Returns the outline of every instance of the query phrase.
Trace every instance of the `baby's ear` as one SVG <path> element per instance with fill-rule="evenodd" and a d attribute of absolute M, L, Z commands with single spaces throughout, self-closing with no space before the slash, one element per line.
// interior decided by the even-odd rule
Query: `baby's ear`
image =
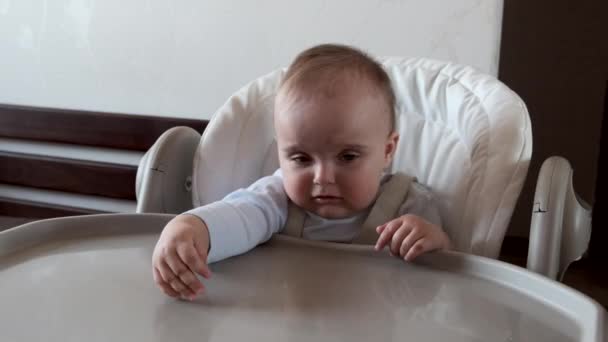
<path fill-rule="evenodd" d="M 385 167 L 389 166 L 396 150 L 399 139 L 399 135 L 397 131 L 393 131 L 387 138 L 385 146 Z"/>

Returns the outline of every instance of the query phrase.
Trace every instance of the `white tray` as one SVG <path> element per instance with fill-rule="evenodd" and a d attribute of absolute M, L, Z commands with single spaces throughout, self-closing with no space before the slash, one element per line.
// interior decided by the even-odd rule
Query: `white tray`
<path fill-rule="evenodd" d="M 593 300 L 574 290 L 521 268 L 490 259 L 456 253 L 434 253 L 423 256 L 414 265 L 375 251 L 369 247 L 305 241 L 280 236 L 246 254 L 211 265 L 213 278 L 205 282 L 207 289 L 205 297 L 189 302 L 168 298 L 156 288 L 151 276 L 151 254 L 161 229 L 172 216 L 168 215 L 97 215 L 37 221 L 0 233 L 0 335 L 2 341 L 307 341 L 315 340 L 351 341 L 602 341 L 604 309 Z"/>

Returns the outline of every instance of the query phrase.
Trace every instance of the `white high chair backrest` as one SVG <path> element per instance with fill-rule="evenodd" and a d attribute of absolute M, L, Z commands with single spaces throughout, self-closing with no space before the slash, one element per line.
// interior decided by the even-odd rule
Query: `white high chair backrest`
<path fill-rule="evenodd" d="M 496 258 L 527 172 L 532 150 L 531 124 L 525 105 L 517 95 L 494 77 L 479 72 L 470 67 L 427 59 L 388 58 L 382 61 L 392 81 L 397 100 L 397 126 L 401 135 L 391 171 L 400 170 L 417 177 L 418 181 L 428 186 L 436 195 L 444 225 L 457 250 Z M 193 175 L 193 205 L 198 206 L 218 200 L 233 190 L 247 186 L 259 178 L 275 171 L 278 164 L 272 117 L 274 97 L 284 70 L 278 70 L 260 78 L 238 91 L 213 116 L 202 137 L 195 156 Z"/>

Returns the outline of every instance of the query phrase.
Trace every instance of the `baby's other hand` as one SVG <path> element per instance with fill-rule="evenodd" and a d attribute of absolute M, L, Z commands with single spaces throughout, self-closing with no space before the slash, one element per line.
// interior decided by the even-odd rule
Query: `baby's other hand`
<path fill-rule="evenodd" d="M 210 278 L 211 274 L 206 261 L 209 247 L 209 235 L 207 227 L 203 221 L 192 215 L 178 215 L 165 226 L 155 247 L 152 259 L 154 281 L 164 293 L 172 297 L 178 297 L 191 300 L 204 290 L 204 286 L 195 274 L 199 274 L 206 278 Z"/>
<path fill-rule="evenodd" d="M 408 261 L 414 260 L 418 256 L 426 252 L 442 249 L 450 249 L 450 240 L 446 233 L 438 226 L 429 222 L 418 216 L 414 215 L 406 214 L 388 222 L 376 228 L 377 233 L 380 234 L 375 246 L 375 250 L 381 250 L 388 245 L 392 255 L 398 256 Z"/>

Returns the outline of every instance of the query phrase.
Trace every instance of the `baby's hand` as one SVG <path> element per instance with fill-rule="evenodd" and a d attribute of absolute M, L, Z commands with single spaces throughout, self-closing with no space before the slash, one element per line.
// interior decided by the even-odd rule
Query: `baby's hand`
<path fill-rule="evenodd" d="M 407 261 L 411 261 L 423 253 L 440 249 L 450 249 L 450 242 L 449 238 L 441 228 L 417 216 L 406 214 L 377 227 L 376 230 L 380 235 L 375 246 L 375 250 L 381 250 L 388 244 L 391 254 L 403 258 Z"/>
<path fill-rule="evenodd" d="M 209 246 L 209 234 L 206 225 L 197 217 L 190 215 L 179 215 L 174 218 L 165 226 L 155 247 L 152 259 L 154 280 L 164 293 L 172 297 L 178 297 L 191 300 L 205 288 L 196 276 L 196 272 L 206 278 L 210 278 L 211 274 L 206 262 Z"/>

